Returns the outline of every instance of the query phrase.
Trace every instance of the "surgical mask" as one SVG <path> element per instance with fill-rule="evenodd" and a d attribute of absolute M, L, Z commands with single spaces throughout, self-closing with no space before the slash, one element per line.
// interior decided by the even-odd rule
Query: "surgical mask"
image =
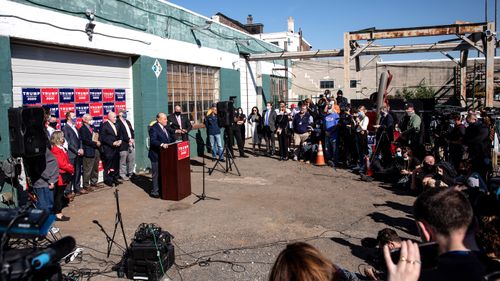
<path fill-rule="evenodd" d="M 402 157 L 402 152 L 401 151 L 397 151 L 396 154 L 397 157 Z"/>
<path fill-rule="evenodd" d="M 180 116 L 181 114 L 181 112 L 175 112 L 175 113 L 176 116 Z"/>
<path fill-rule="evenodd" d="M 266 106 L 267 110 L 271 110 L 271 106 L 267 106 L 267 108 Z"/>
<path fill-rule="evenodd" d="M 75 117 L 73 118 L 71 118 L 72 123 L 75 124 L 76 124 L 77 120 L 77 118 Z"/>
<path fill-rule="evenodd" d="M 94 120 L 90 120 L 89 122 L 90 126 L 92 126 L 96 123 L 95 122 Z"/>
<path fill-rule="evenodd" d="M 127 114 L 126 113 L 122 113 L 122 117 L 123 119 L 127 119 Z"/>
<path fill-rule="evenodd" d="M 363 112 L 358 112 L 358 116 L 361 117 L 363 117 Z"/>

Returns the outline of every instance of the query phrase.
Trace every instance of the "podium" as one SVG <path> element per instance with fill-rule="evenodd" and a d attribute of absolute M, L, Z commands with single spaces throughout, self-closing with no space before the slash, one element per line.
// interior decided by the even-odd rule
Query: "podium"
<path fill-rule="evenodd" d="M 190 156 L 189 142 L 186 141 L 169 144 L 168 149 L 161 149 L 159 168 L 161 186 L 160 187 L 160 199 L 167 200 L 179 201 L 191 194 Z"/>

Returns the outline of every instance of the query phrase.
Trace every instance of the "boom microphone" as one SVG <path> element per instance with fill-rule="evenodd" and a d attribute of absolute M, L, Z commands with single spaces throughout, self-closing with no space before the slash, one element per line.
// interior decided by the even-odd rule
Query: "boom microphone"
<path fill-rule="evenodd" d="M 67 236 L 53 243 L 46 249 L 38 253 L 31 261 L 32 266 L 37 270 L 38 270 L 49 264 L 56 262 L 63 258 L 73 251 L 76 245 L 76 242 L 74 238 L 70 236 Z"/>

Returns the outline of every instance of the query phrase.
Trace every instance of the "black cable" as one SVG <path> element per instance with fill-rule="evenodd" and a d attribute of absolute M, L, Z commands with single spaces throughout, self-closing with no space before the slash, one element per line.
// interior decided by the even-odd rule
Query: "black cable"
<path fill-rule="evenodd" d="M 0 14 L 0 17 L 14 18 L 18 19 L 32 23 L 40 24 L 49 26 L 66 31 L 79 32 L 86 34 L 88 33 L 84 30 L 69 28 L 64 27 L 52 24 L 47 22 L 37 21 L 13 15 L 10 15 Z M 133 41 L 149 45 L 152 43 L 136 39 L 118 36 L 110 35 L 102 33 L 97 32 L 93 32 L 93 34 L 99 35 L 110 38 L 126 40 Z"/>

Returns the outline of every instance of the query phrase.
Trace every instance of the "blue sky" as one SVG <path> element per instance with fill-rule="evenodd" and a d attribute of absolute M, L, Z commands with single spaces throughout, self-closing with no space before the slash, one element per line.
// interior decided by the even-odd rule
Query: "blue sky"
<path fill-rule="evenodd" d="M 221 12 L 228 16 L 245 23 L 248 14 L 253 14 L 254 22 L 263 23 L 265 32 L 272 32 L 285 31 L 287 27 L 287 17 L 292 16 L 295 20 L 295 29 L 302 28 L 305 39 L 316 49 L 332 49 L 343 48 L 343 32 L 375 27 L 379 29 L 419 26 L 452 24 L 456 21 L 483 22 L 485 18 L 485 0 L 362 0 L 300 1 L 296 0 L 282 1 L 257 0 L 245 1 L 213 0 L 209 1 L 189 0 L 172 0 L 171 2 L 203 15 L 210 17 L 217 12 Z M 443 38 L 421 38 L 417 39 L 392 41 L 383 40 L 376 43 L 385 45 L 394 44 L 433 43 Z M 434 58 L 445 58 L 440 53 L 435 54 L 418 54 L 391 56 L 385 56 L 383 60 Z M 494 0 L 489 0 L 489 12 L 488 19 L 494 22 Z"/>

